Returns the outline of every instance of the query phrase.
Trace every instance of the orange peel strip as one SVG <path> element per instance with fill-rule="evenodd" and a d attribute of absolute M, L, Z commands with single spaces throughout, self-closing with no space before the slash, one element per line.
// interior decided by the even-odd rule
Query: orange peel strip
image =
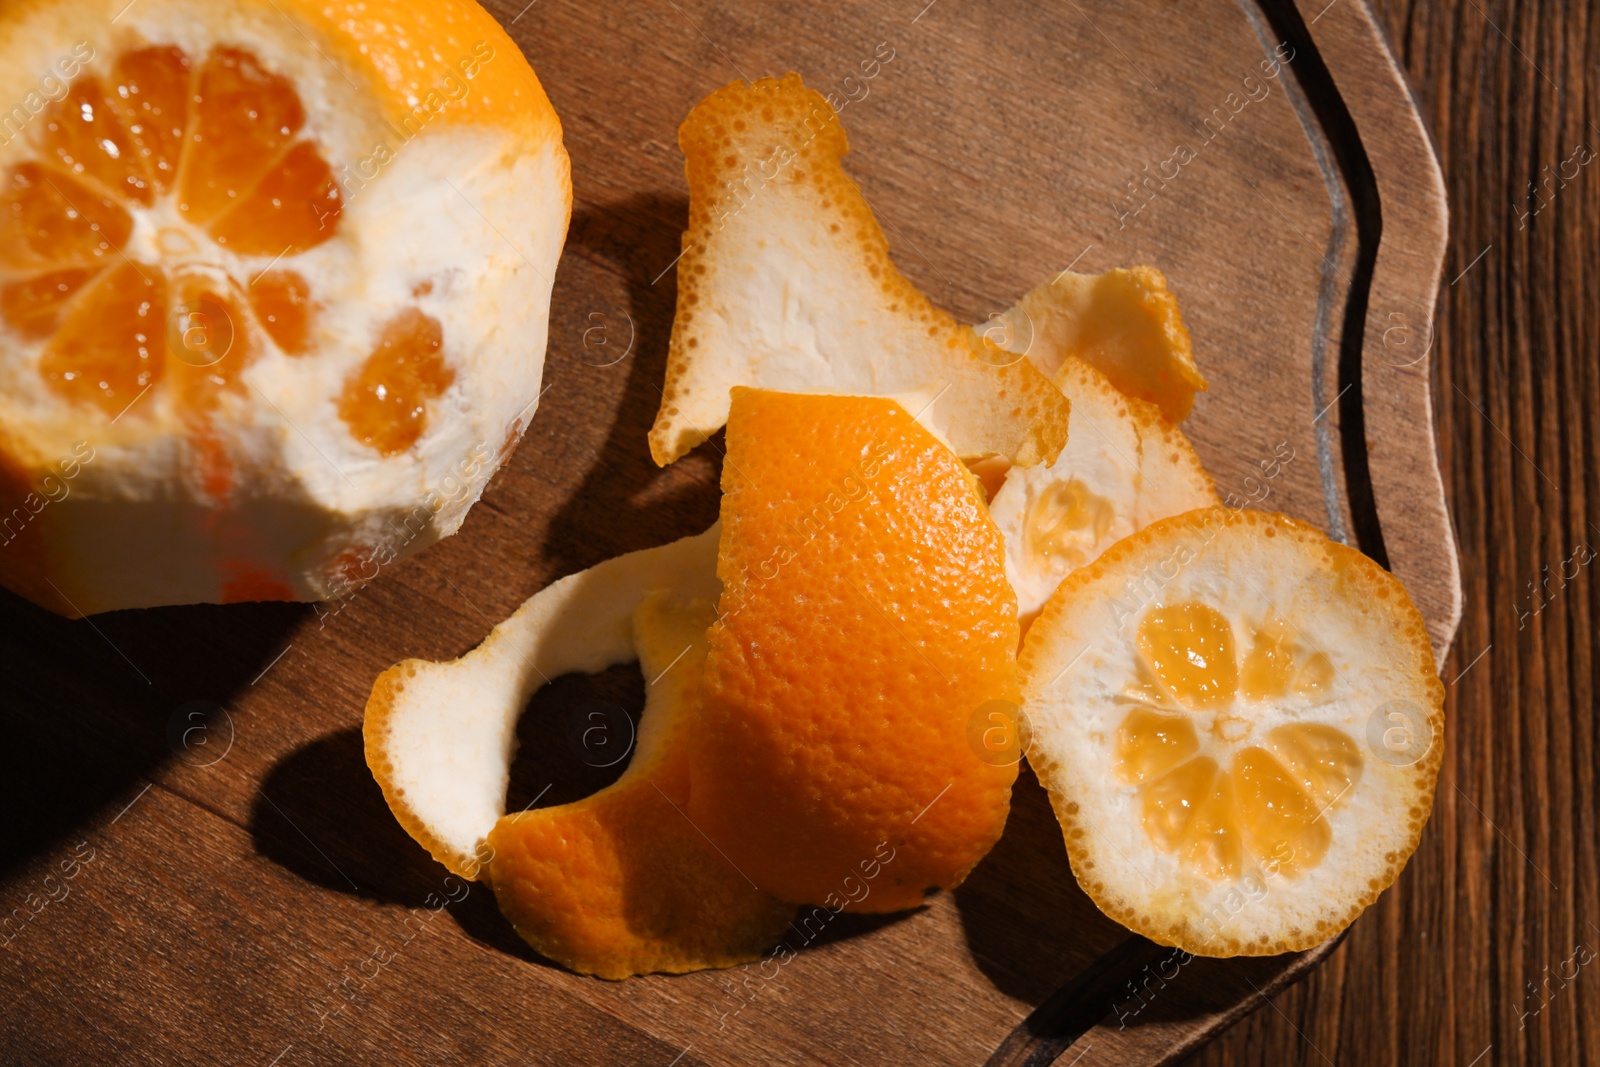
<path fill-rule="evenodd" d="M 398 820 L 435 858 L 459 876 L 478 878 L 485 839 L 503 814 L 517 721 L 535 690 L 547 679 L 574 672 L 595 672 L 636 659 L 632 616 L 648 591 L 667 587 L 685 596 L 715 597 L 721 589 L 714 575 L 718 527 L 703 534 L 615 558 L 557 581 L 531 597 L 470 653 L 447 664 L 413 659 L 394 665 L 377 678 L 365 710 L 364 735 L 367 761 Z"/>
<path fill-rule="evenodd" d="M 969 725 L 993 703 L 1017 700 L 1015 599 L 1003 573 L 1001 536 L 986 512 L 976 482 L 957 458 L 894 402 L 884 398 L 798 395 L 736 388 L 730 414 L 718 570 L 724 586 L 691 744 L 690 816 L 757 885 L 783 899 L 841 910 L 883 912 L 918 906 L 928 888 L 957 886 L 999 838 L 1007 817 L 1017 761 L 987 761 L 969 744 Z"/>
<path fill-rule="evenodd" d="M 836 114 L 823 97 L 792 74 L 731 84 L 709 95 L 690 114 L 679 131 L 690 189 L 690 217 L 678 266 L 679 294 L 660 411 L 650 434 L 651 453 L 659 464 L 671 463 L 727 422 L 730 388 L 741 386 L 794 392 L 898 397 L 964 460 L 997 455 L 1024 467 L 1053 459 L 1066 440 L 1069 404 L 1037 368 L 994 347 L 933 306 L 895 267 L 873 210 L 840 163 L 849 146 Z"/>
<path fill-rule="evenodd" d="M 636 751 L 625 773 L 614 784 L 576 803 L 512 814 L 500 819 L 489 836 L 489 879 L 503 912 L 525 940 L 543 954 L 579 972 L 615 979 L 645 972 L 678 973 L 751 961 L 781 938 L 796 910 L 753 887 L 689 820 L 688 738 L 707 648 L 706 632 L 716 616 L 711 599 L 683 599 L 661 590 L 647 596 L 634 613 L 635 642 L 647 687 L 647 702 Z"/>
<path fill-rule="evenodd" d="M 1173 425 L 1182 422 L 1192 409 L 1194 393 L 1209 388 L 1194 360 L 1190 338 L 1176 300 L 1161 272 L 1147 265 L 1092 274 L 1064 271 L 1033 289 L 995 322 L 978 328 L 982 334 L 1009 350 L 1023 353 L 1047 375 L 1056 377 L 1066 356 L 1076 356 L 1099 369 L 1123 394 L 1155 404 Z"/>

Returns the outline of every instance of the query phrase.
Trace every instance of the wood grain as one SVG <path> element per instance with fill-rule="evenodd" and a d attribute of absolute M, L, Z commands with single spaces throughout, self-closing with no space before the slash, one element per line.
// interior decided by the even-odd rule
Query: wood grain
<path fill-rule="evenodd" d="M 1597 430 L 1600 426 L 1600 341 L 1592 296 L 1600 279 L 1600 181 L 1591 165 L 1565 170 L 1576 179 L 1530 193 L 1582 143 L 1599 150 L 1600 28 L 1592 5 L 1478 0 L 1448 4 L 1373 0 L 1406 68 L 1439 151 L 1452 210 L 1445 283 L 1433 325 L 1436 411 L 1447 489 L 1460 543 L 1466 602 L 1455 652 L 1445 671 L 1451 734 L 1433 819 L 1406 873 L 1320 969 L 1195 1057 L 1196 1064 L 1591 1064 L 1600 1062 L 1600 982 L 1591 968 L 1568 965 L 1578 944 L 1600 949 L 1596 895 L 1596 613 L 1600 606 L 1592 567 L 1572 566 L 1535 598 L 1529 593 L 1581 546 L 1600 545 Z"/>
<path fill-rule="evenodd" d="M 0 1063 L 149 1062 L 931 1063 L 1044 1062 L 1066 1044 L 1024 1021 L 1105 1026 L 1123 982 L 1162 956 L 1103 918 L 1075 887 L 1043 792 L 1024 773 L 1004 840 L 964 886 L 910 915 L 843 921 L 775 976 L 742 972 L 598 983 L 544 964 L 515 938 L 481 889 L 451 880 L 396 827 L 362 764 L 358 725 L 370 679 L 402 656 L 455 657 L 548 581 L 618 553 L 702 530 L 717 514 L 715 444 L 661 472 L 644 452 L 676 297 L 671 267 L 686 213 L 675 127 L 696 100 L 728 79 L 794 70 L 843 96 L 882 42 L 896 55 L 842 115 L 855 149 L 846 162 L 879 213 L 899 264 L 939 304 L 979 322 L 1054 270 L 1153 262 L 1173 281 L 1212 384 L 1188 427 L 1221 488 L 1243 494 L 1281 443 L 1300 456 L 1267 485 L 1265 504 L 1353 536 L 1373 522 L 1445 644 L 1455 604 L 1420 375 L 1397 379 L 1391 408 L 1350 407 L 1340 352 L 1372 353 L 1375 306 L 1351 320 L 1344 315 L 1367 241 L 1333 206 L 1349 176 L 1317 154 L 1298 70 L 1268 80 L 1265 96 L 1204 126 L 1282 39 L 1255 8 L 1219 2 L 1150 9 L 1109 3 L 839 4 L 824 12 L 789 5 L 512 3 L 489 4 L 528 53 L 563 118 L 577 193 L 571 237 L 557 279 L 545 399 L 525 441 L 456 537 L 392 571 L 332 615 L 293 605 L 171 609 L 68 623 L 1 597 L 0 720 L 9 731 L 0 755 L 1 893 L 30 917 L 6 931 L 0 983 L 26 992 L 0 1011 Z M 1108 1063 L 1167 1060 L 1257 1005 L 1323 953 L 1299 959 L 1190 964 L 1159 1000 L 1092 1053 Z M 605 783 L 564 746 L 564 715 L 588 696 L 639 706 L 636 670 L 553 684 L 524 715 L 510 802 L 563 802 Z M 1425 304 L 1436 283 L 1436 201 L 1426 189 L 1387 225 L 1397 263 L 1376 256 L 1374 279 L 1388 300 Z M 1121 199 L 1183 141 L 1201 145 L 1195 162 L 1147 198 Z M 1342 53 L 1378 63 L 1352 0 Z M 1394 85 L 1374 84 L 1377 123 L 1407 114 Z M 1382 969 L 1385 991 L 1421 1010 L 1432 1002 Z M 1342 446 L 1349 418 L 1366 419 L 1372 448 Z M 1379 162 L 1418 151 L 1403 122 Z M 1370 509 L 1358 499 L 1368 476 L 1346 470 L 1353 456 L 1373 472 Z M 1384 904 L 1354 930 L 1384 923 Z"/>

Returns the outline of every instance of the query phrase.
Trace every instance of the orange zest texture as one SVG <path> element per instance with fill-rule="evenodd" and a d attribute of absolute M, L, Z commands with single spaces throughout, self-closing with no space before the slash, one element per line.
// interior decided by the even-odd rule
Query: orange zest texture
<path fill-rule="evenodd" d="M 865 397 L 811 396 L 735 388 L 729 421 L 718 572 L 724 588 L 706 662 L 704 686 L 690 743 L 690 816 L 752 881 L 780 899 L 874 913 L 917 906 L 927 890 L 957 885 L 1000 836 L 1017 768 L 980 760 L 967 741 L 968 723 L 987 703 L 1018 700 L 1016 600 L 1004 576 L 1002 538 L 985 511 L 977 485 L 960 462 L 894 401 Z M 849 890 L 868 871 L 877 875 L 859 900 Z"/>
<path fill-rule="evenodd" d="M 646 598 L 634 612 L 635 639 L 645 677 L 653 678 L 640 747 L 622 779 L 579 802 L 504 816 L 489 834 L 489 879 L 501 908 L 522 937 L 543 954 L 576 971 L 613 979 L 654 971 L 673 973 L 732 965 L 754 959 L 785 932 L 795 909 L 752 887 L 727 858 L 720 855 L 688 819 L 689 775 L 687 738 L 706 653 L 705 632 L 714 615 L 709 601 L 685 602 L 659 592 Z"/>

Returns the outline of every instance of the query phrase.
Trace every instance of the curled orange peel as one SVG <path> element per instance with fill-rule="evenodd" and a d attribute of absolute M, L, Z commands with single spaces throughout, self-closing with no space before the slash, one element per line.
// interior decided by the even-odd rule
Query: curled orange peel
<path fill-rule="evenodd" d="M 1052 460 L 1066 441 L 1069 404 L 1038 369 L 975 335 L 928 301 L 896 268 L 872 208 L 840 163 L 849 146 L 837 115 L 824 99 L 792 74 L 722 87 L 697 105 L 679 129 L 690 191 L 690 217 L 677 270 L 679 293 L 660 410 L 649 436 L 652 456 L 665 466 L 717 431 L 727 421 L 730 389 L 743 386 L 789 392 L 897 397 L 963 460 L 999 455 L 1022 467 Z"/>

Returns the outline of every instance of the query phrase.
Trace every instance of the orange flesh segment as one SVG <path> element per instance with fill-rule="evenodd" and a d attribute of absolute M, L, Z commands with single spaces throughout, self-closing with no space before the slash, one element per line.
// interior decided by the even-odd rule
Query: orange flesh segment
<path fill-rule="evenodd" d="M 1223 771 L 1217 774 L 1210 788 L 1194 804 L 1194 812 L 1183 841 L 1181 857 L 1186 864 L 1208 878 L 1231 881 L 1239 876 L 1244 860 L 1244 852 L 1237 823 L 1234 780 L 1237 774 Z"/>
<path fill-rule="evenodd" d="M 1354 741 L 1344 731 L 1323 724 L 1301 723 L 1277 727 L 1265 736 L 1265 748 L 1279 760 L 1319 808 L 1329 807 L 1343 797 L 1361 777 L 1364 759 Z"/>
<path fill-rule="evenodd" d="M 1124 781 L 1136 784 L 1159 778 L 1178 765 L 1189 760 L 1200 749 L 1200 742 L 1191 719 L 1187 716 L 1163 714 L 1147 707 L 1133 709 L 1118 728 L 1116 753 L 1118 773 Z"/>
<path fill-rule="evenodd" d="M 1254 642 L 1240 669 L 1239 682 L 1240 693 L 1250 699 L 1269 700 L 1293 693 L 1304 698 L 1325 694 L 1333 680 L 1335 671 L 1328 654 L 1318 651 L 1307 653 L 1296 644 L 1284 622 L 1273 613 L 1255 632 Z"/>
<path fill-rule="evenodd" d="M 1238 788 L 1239 820 L 1254 853 L 1264 859 L 1271 857 L 1282 873 L 1293 874 L 1315 867 L 1321 860 L 1331 842 L 1331 829 L 1321 815 L 1321 808 L 1295 783 L 1287 770 L 1265 749 L 1253 745 L 1237 754 L 1234 764 Z"/>
<path fill-rule="evenodd" d="M 1262 742 L 1234 753 L 1228 771 L 1204 753 L 1191 715 L 1167 713 L 1138 705 L 1123 718 L 1116 737 L 1115 769 L 1123 781 L 1138 788 L 1144 829 L 1154 844 L 1210 879 L 1238 878 L 1248 855 L 1272 874 L 1298 875 L 1318 865 L 1332 841 L 1331 829 L 1323 814 L 1342 799 L 1362 774 L 1363 758 L 1354 740 L 1340 728 L 1318 723 L 1288 723 L 1268 731 Z M 1271 617 L 1254 631 L 1254 642 L 1241 667 L 1235 665 L 1231 626 L 1221 613 L 1205 604 L 1191 602 L 1153 607 L 1141 620 L 1137 637 L 1145 664 L 1186 709 L 1214 711 L 1212 733 L 1236 695 L 1255 700 L 1321 693 L 1331 680 L 1333 665 L 1323 652 L 1299 657 L 1283 620 Z"/>
<path fill-rule="evenodd" d="M 66 398 L 96 405 L 108 415 L 117 416 L 145 389 L 160 379 L 165 365 L 165 316 L 167 305 L 167 283 L 164 273 L 157 268 L 128 264 L 107 271 L 87 290 L 49 344 L 41 360 L 40 371 L 51 388 Z"/>
<path fill-rule="evenodd" d="M 309 334 L 311 310 L 311 290 L 308 282 L 297 272 L 280 270 L 265 273 L 250 284 L 250 300 L 258 320 L 280 349 L 291 356 L 305 353 Z"/>
<path fill-rule="evenodd" d="M 1081 479 L 1071 478 L 1066 481 L 1051 484 L 1032 505 L 1025 530 L 1025 547 L 1032 556 L 1062 561 L 1074 569 L 1090 561 L 1092 548 L 1105 536 L 1114 519 L 1114 508 L 1108 499 L 1093 492 Z"/>
<path fill-rule="evenodd" d="M 1286 627 L 1277 618 L 1270 618 L 1255 635 L 1254 642 L 1241 667 L 1239 677 L 1239 691 L 1249 699 L 1266 700 L 1281 696 L 1288 691 L 1295 673 L 1294 652 Z"/>
<path fill-rule="evenodd" d="M 1153 843 L 1165 851 L 1174 851 L 1187 839 L 1196 808 L 1210 792 L 1218 776 L 1218 767 L 1215 760 L 1206 755 L 1188 761 L 1141 789 L 1142 825 Z"/>
<path fill-rule="evenodd" d="M 332 238 L 343 207 L 329 165 L 309 141 L 295 145 L 250 194 L 210 226 L 215 242 L 241 255 L 273 256 L 302 253 Z"/>
<path fill-rule="evenodd" d="M 1216 609 L 1199 602 L 1155 607 L 1141 619 L 1138 632 L 1138 647 L 1143 657 L 1157 677 L 1180 703 L 1191 710 L 1215 708 L 1231 699 L 1237 687 L 1237 662 L 1235 657 L 1232 627 Z"/>
<path fill-rule="evenodd" d="M 93 78 L 81 78 L 74 82 L 67 96 L 48 109 L 39 143 L 44 159 L 51 167 L 139 205 L 147 206 L 153 201 L 153 192 L 139 153 L 133 141 L 121 124 L 99 81 Z"/>
<path fill-rule="evenodd" d="M 117 61 L 113 79 L 113 90 L 108 96 L 130 136 L 152 186 L 158 194 L 165 194 L 174 185 L 179 170 L 187 126 L 193 66 L 180 48 L 166 46 L 146 48 L 127 53 Z"/>
<path fill-rule="evenodd" d="M 181 272 L 174 278 L 168 350 L 172 357 L 167 369 L 193 412 L 214 409 L 224 389 L 240 389 L 239 376 L 249 360 L 248 330 L 242 328 L 243 319 L 239 299 L 231 285 L 219 285 L 211 276 L 197 272 Z"/>
<path fill-rule="evenodd" d="M 956 886 L 997 840 L 1005 823 L 1016 766 L 985 763 L 967 742 L 969 722 L 994 700 L 1017 701 L 1015 599 L 1004 574 L 1002 537 L 987 514 L 974 481 L 956 457 L 890 399 L 790 394 L 735 388 L 728 425 L 718 572 L 724 588 L 707 662 L 705 688 L 691 742 L 691 817 L 756 884 L 781 899 L 869 913 L 918 906 L 928 888 Z"/>
<path fill-rule="evenodd" d="M 339 400 L 339 414 L 355 438 L 388 457 L 412 447 L 426 428 L 427 402 L 442 395 L 454 380 L 454 373 L 444 360 L 442 324 L 413 307 L 402 311 L 384 327 L 376 347 L 357 374 L 346 383 Z"/>
<path fill-rule="evenodd" d="M 1296 673 L 1293 683 L 1294 690 L 1298 695 L 1309 697 L 1321 695 L 1327 692 L 1334 678 L 1335 670 L 1328 655 L 1322 652 L 1315 652 L 1305 659 Z"/>
<path fill-rule="evenodd" d="M 266 71 L 255 57 L 239 49 L 219 48 L 212 51 L 200 72 L 189 149 L 179 184 L 179 209 L 193 222 L 205 224 L 242 201 L 278 163 L 278 159 L 304 124 L 305 112 L 293 85 L 282 77 Z"/>
<path fill-rule="evenodd" d="M 74 265 L 90 266 L 114 260 L 132 232 L 132 218 L 105 194 L 96 193 L 63 174 L 51 171 L 34 162 L 22 163 L 11 172 L 0 195 L 0 257 L 16 268 L 25 270 Z"/>
<path fill-rule="evenodd" d="M 74 267 L 8 283 L 0 288 L 0 312 L 25 338 L 36 339 L 48 336 L 58 328 L 63 310 L 72 297 L 98 273 L 98 269 Z"/>

